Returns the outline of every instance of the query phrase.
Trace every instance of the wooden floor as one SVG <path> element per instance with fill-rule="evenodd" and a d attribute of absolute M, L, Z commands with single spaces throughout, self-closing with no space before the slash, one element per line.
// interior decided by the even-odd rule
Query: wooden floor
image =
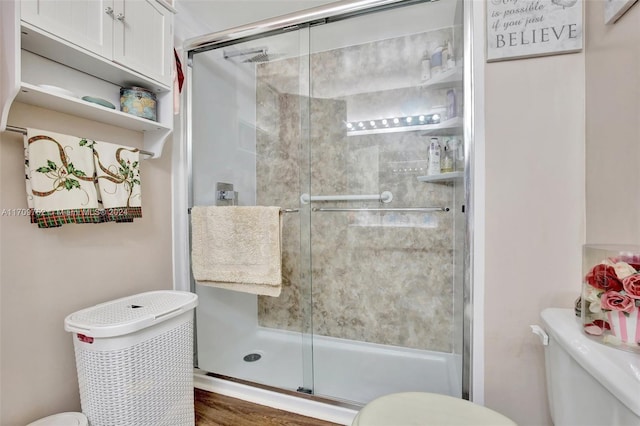
<path fill-rule="evenodd" d="M 195 395 L 196 426 L 322 426 L 337 426 L 336 424 L 280 410 L 201 390 L 196 388 Z"/>

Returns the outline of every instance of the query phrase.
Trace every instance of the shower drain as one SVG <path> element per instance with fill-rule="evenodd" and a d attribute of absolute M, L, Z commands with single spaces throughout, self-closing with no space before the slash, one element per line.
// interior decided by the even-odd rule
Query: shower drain
<path fill-rule="evenodd" d="M 262 355 L 258 353 L 251 353 L 244 356 L 243 359 L 246 362 L 253 362 L 257 361 L 261 359 Z"/>

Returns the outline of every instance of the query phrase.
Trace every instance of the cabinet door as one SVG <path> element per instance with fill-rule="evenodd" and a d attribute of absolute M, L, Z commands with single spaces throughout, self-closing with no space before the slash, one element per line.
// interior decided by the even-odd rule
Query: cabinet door
<path fill-rule="evenodd" d="M 111 11 L 113 6 L 113 0 L 21 0 L 21 19 L 26 22 L 51 33 L 69 42 L 86 49 L 111 60 L 112 55 L 113 31 L 113 19 Z"/>
<path fill-rule="evenodd" d="M 172 13 L 166 9 L 154 0 L 114 0 L 115 19 L 113 60 L 138 72 L 167 85 L 171 84 L 172 27 Z"/>

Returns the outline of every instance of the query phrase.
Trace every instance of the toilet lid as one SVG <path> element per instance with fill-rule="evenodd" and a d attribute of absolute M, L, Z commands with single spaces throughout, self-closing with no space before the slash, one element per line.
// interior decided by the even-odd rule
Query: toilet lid
<path fill-rule="evenodd" d="M 82 413 L 74 412 L 67 412 L 46 417 L 29 424 L 26 426 L 87 426 L 88 422 L 87 418 Z"/>
<path fill-rule="evenodd" d="M 461 426 L 465 425 L 482 426 L 516 426 L 516 423 L 504 416 L 492 410 L 465 400 L 444 395 L 419 392 L 407 392 L 387 395 L 379 398 L 366 405 L 358 414 L 351 425 L 356 426 L 381 426 L 398 425 L 411 426 L 415 425 L 426 426 L 430 425 L 445 426 Z"/>

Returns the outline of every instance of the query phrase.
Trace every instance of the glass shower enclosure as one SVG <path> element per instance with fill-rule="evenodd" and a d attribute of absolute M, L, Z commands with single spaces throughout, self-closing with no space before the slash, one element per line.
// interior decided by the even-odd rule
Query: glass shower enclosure
<path fill-rule="evenodd" d="M 197 309 L 197 366 L 215 375 L 286 390 L 312 394 L 348 403 L 363 404 L 379 396 L 400 391 L 430 391 L 459 397 L 468 395 L 462 380 L 469 336 L 464 332 L 464 302 L 469 282 L 467 272 L 468 247 L 465 211 L 465 174 L 468 142 L 464 139 L 463 90 L 464 47 L 463 2 L 458 0 L 373 2 L 365 7 L 346 2 L 284 18 L 272 28 L 263 23 L 199 38 L 190 44 L 188 120 L 191 206 L 279 206 L 282 210 L 282 244 L 283 288 L 279 297 L 262 296 L 192 283 L 201 303 Z"/>

